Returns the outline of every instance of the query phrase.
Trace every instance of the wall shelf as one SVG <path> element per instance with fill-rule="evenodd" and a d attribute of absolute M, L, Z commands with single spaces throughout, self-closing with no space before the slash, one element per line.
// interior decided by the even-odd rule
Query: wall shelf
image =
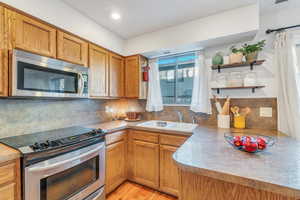
<path fill-rule="evenodd" d="M 244 67 L 250 67 L 250 70 L 253 70 L 254 65 L 260 65 L 264 63 L 266 61 L 264 60 L 257 60 L 257 61 L 250 63 L 246 62 L 238 63 L 231 64 L 219 65 L 214 65 L 211 67 L 213 71 L 214 70 L 218 70 L 219 74 L 221 71 L 221 69 L 233 68 Z"/>
<path fill-rule="evenodd" d="M 264 88 L 266 86 L 242 86 L 238 87 L 224 87 L 214 88 L 210 88 L 213 90 L 217 90 L 218 95 L 220 92 L 220 90 L 224 90 L 235 89 L 251 89 L 253 94 L 254 92 L 255 94 L 255 90 L 260 88 Z"/>

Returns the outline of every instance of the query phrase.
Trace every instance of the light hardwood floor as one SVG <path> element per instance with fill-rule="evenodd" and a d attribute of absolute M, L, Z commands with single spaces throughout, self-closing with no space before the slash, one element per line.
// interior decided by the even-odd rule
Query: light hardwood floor
<path fill-rule="evenodd" d="M 120 187 L 110 194 L 107 198 L 107 200 L 177 200 L 177 198 L 164 194 L 161 193 L 143 186 L 129 182 L 125 182 L 125 183 L 120 186 Z"/>

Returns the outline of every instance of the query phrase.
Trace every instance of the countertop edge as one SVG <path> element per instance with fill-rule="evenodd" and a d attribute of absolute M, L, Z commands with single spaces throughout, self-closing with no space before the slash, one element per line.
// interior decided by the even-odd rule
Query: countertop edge
<path fill-rule="evenodd" d="M 266 182 L 262 181 L 234 175 L 217 171 L 201 168 L 188 165 L 178 162 L 173 154 L 173 159 L 178 167 L 182 170 L 188 172 L 190 172 L 196 175 L 204 176 L 212 178 L 218 180 L 226 182 L 228 182 L 241 185 L 248 187 L 254 188 L 259 190 L 263 190 L 274 193 L 287 196 L 294 198 L 300 198 L 300 190 L 284 186 Z"/>

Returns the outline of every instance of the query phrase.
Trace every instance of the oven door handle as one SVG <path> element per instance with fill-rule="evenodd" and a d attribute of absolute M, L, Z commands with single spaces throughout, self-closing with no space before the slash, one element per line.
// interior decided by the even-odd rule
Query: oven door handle
<path fill-rule="evenodd" d="M 33 172 L 43 171 L 56 167 L 63 165 L 66 163 L 72 162 L 73 161 L 82 159 L 98 151 L 103 148 L 104 148 L 104 145 L 103 144 L 99 146 L 94 149 L 89 151 L 81 154 L 81 155 L 73 157 L 73 158 L 61 161 L 62 162 L 58 162 L 54 164 L 43 167 L 37 167 L 29 168 L 28 171 Z"/>
<path fill-rule="evenodd" d="M 84 78 L 82 74 L 80 73 L 78 73 L 80 82 L 80 87 L 78 91 L 79 94 L 82 95 L 84 90 Z"/>

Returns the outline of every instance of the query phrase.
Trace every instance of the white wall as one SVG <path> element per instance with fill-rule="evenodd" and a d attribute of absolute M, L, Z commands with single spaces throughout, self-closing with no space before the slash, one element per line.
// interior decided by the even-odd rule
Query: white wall
<path fill-rule="evenodd" d="M 275 32 L 266 36 L 265 32 L 267 29 L 280 28 L 282 27 L 300 24 L 299 12 L 300 10 L 300 0 L 289 0 L 289 2 L 276 5 L 269 5 L 274 6 L 266 10 L 262 9 L 260 16 L 260 27 L 258 32 L 254 40 L 248 42 L 252 43 L 261 40 L 266 39 L 267 43 L 266 47 L 264 49 L 260 54 L 260 59 L 266 59 L 266 62 L 261 66 L 255 67 L 255 71 L 257 74 L 258 80 L 262 85 L 266 85 L 266 88 L 258 89 L 256 93 L 252 94 L 250 90 L 231 90 L 221 92 L 221 96 L 225 96 L 229 95 L 236 98 L 244 98 L 267 97 L 277 97 L 278 74 L 275 68 L 274 59 L 274 52 L 273 45 Z M 228 48 L 232 45 L 225 45 L 206 49 L 205 53 L 207 57 L 208 66 L 212 65 L 211 64 L 211 57 L 218 51 L 222 51 L 225 53 L 229 53 Z M 241 68 L 239 69 L 229 69 L 224 71 L 229 73 L 233 71 L 239 71 L 245 73 L 250 72 L 249 68 Z M 240 44 L 247 42 L 248 41 L 241 41 Z M 217 72 L 213 72 L 212 79 L 216 73 Z"/>
<path fill-rule="evenodd" d="M 158 31 L 150 33 L 134 38 L 130 39 L 126 41 L 125 54 L 128 55 L 139 53 L 144 53 L 158 50 L 168 48 L 175 48 L 179 46 L 190 44 L 201 41 L 205 41 L 231 35 L 248 32 L 254 31 L 259 28 L 259 12 L 258 5 L 255 4 L 253 5 L 236 9 L 213 15 L 193 21 Z"/>
<path fill-rule="evenodd" d="M 113 51 L 120 54 L 124 54 L 124 47 L 125 41 L 115 34 L 107 30 L 93 21 L 83 15 L 77 11 L 68 6 L 60 0 L 2 0 L 2 2 L 12 6 L 30 14 L 43 20 L 56 26 L 66 30 L 75 34 L 79 36 Z"/>

